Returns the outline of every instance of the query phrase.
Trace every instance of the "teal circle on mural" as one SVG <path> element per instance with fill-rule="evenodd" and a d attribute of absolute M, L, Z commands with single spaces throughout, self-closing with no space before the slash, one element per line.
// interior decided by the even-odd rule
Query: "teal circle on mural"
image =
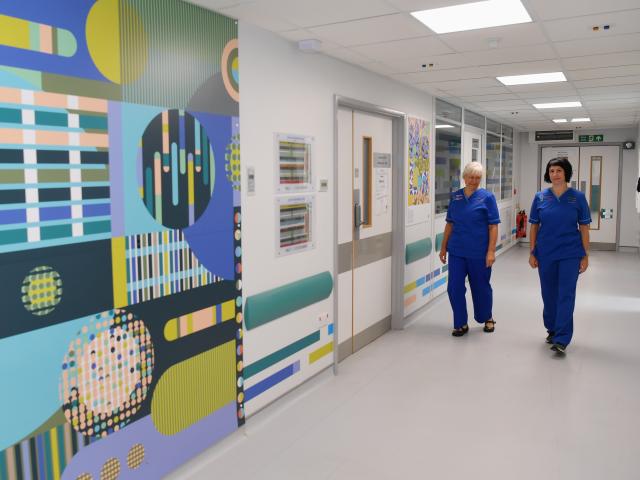
<path fill-rule="evenodd" d="M 185 228 L 195 223 L 207 208 L 212 195 L 215 182 L 215 160 L 212 145 L 202 125 L 194 116 L 184 110 L 171 109 L 162 112 L 153 118 L 144 131 L 139 149 L 139 164 L 138 168 L 141 197 L 148 211 L 157 222 L 169 228 Z"/>
<path fill-rule="evenodd" d="M 62 280 L 58 272 L 47 266 L 38 266 L 31 270 L 22 283 L 21 291 L 22 295 L 22 302 L 26 310 L 37 316 L 43 316 L 52 312 L 61 300 L 63 291 L 62 284 Z"/>

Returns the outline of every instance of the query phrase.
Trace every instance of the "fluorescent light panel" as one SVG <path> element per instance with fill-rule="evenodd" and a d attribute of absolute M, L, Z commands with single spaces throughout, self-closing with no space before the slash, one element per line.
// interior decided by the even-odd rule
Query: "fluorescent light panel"
<path fill-rule="evenodd" d="M 589 117 L 583 117 L 579 118 L 574 118 L 570 121 L 574 123 L 579 122 L 589 122 L 591 121 Z"/>
<path fill-rule="evenodd" d="M 433 9 L 411 12 L 411 15 L 435 32 L 439 34 L 486 28 L 531 22 L 532 20 L 520 0 L 488 0 L 478 2 Z"/>
<path fill-rule="evenodd" d="M 567 108 L 582 107 L 581 102 L 577 101 L 572 101 L 570 102 L 557 102 L 545 103 L 533 104 L 534 107 L 538 109 L 563 108 Z"/>
<path fill-rule="evenodd" d="M 567 119 L 553 119 L 553 122 L 556 123 L 567 123 Z"/>
<path fill-rule="evenodd" d="M 530 74 L 522 75 L 504 76 L 496 77 L 499 81 L 505 85 L 514 85 L 535 84 L 557 82 L 566 82 L 567 80 L 563 72 L 550 72 L 548 73 Z"/>
<path fill-rule="evenodd" d="M 435 126 L 436 129 L 453 128 L 455 127 L 453 125 L 445 124 L 440 124 Z"/>

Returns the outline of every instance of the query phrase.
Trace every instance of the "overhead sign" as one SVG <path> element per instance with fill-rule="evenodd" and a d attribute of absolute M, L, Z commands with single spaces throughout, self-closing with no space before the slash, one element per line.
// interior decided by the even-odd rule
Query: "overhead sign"
<path fill-rule="evenodd" d="M 579 142 L 603 142 L 604 140 L 604 135 L 602 134 L 597 134 L 595 135 L 579 135 Z"/>

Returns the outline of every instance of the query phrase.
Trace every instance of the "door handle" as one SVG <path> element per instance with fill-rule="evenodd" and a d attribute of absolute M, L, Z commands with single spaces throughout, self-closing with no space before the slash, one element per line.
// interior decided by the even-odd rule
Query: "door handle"
<path fill-rule="evenodd" d="M 363 223 L 362 219 L 362 212 L 360 203 L 356 202 L 354 205 L 354 228 L 358 230 Z"/>

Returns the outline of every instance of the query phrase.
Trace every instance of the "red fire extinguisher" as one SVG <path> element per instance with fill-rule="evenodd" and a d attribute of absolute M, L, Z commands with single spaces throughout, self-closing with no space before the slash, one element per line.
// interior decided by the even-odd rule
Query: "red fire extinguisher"
<path fill-rule="evenodd" d="M 525 210 L 518 211 L 516 218 L 516 223 L 517 227 L 516 234 L 516 238 L 526 238 L 527 228 L 527 216 Z"/>

